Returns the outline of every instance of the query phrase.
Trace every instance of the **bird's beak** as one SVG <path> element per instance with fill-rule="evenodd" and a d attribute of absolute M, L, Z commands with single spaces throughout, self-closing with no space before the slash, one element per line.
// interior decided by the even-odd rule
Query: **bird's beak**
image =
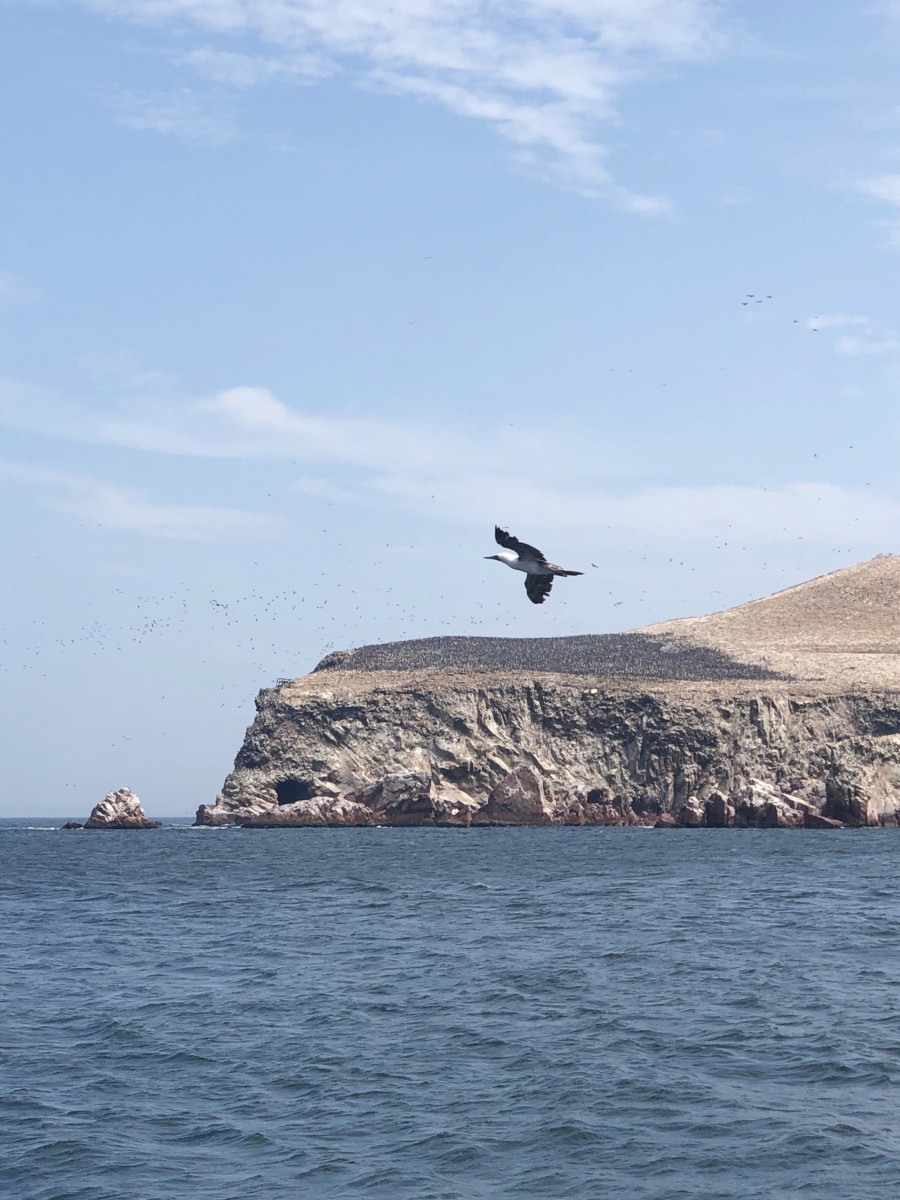
<path fill-rule="evenodd" d="M 493 556 L 485 556 L 486 561 L 487 560 L 496 560 L 497 556 L 495 555 L 491 555 Z"/>

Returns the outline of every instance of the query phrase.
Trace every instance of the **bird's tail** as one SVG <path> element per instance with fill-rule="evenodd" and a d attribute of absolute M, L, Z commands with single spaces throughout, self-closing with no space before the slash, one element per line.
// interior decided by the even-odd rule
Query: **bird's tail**
<path fill-rule="evenodd" d="M 575 576 L 579 576 L 584 574 L 584 572 L 564 569 L 554 565 L 552 565 L 552 572 L 554 576 L 564 577 Z"/>

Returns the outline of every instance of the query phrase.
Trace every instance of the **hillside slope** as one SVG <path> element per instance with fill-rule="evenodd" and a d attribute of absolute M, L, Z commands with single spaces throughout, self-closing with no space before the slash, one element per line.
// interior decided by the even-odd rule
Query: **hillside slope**
<path fill-rule="evenodd" d="M 669 635 L 686 644 L 713 649 L 726 656 L 750 662 L 798 680 L 817 681 L 839 688 L 859 686 L 900 687 L 900 556 L 884 555 L 803 583 L 763 598 L 706 616 L 670 620 L 635 631 L 647 635 Z"/>

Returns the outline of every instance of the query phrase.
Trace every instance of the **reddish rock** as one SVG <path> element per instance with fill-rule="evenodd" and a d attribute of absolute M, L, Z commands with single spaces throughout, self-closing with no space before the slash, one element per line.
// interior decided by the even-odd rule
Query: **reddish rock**
<path fill-rule="evenodd" d="M 705 813 L 706 825 L 710 827 L 719 828 L 731 826 L 734 822 L 735 810 L 728 800 L 718 792 L 713 791 L 707 799 L 705 805 Z"/>
<path fill-rule="evenodd" d="M 520 825 L 537 825 L 551 823 L 552 812 L 546 802 L 541 781 L 532 769 L 521 765 L 510 773 L 494 787 L 484 808 L 478 815 L 491 824 Z"/>
<path fill-rule="evenodd" d="M 620 826 L 640 824 L 639 820 L 627 798 L 621 795 L 613 795 L 608 788 L 592 789 L 587 796 L 582 811 L 584 824 Z"/>
<path fill-rule="evenodd" d="M 841 821 L 813 812 L 806 812 L 804 819 L 804 827 L 810 829 L 839 829 L 844 827 Z"/>

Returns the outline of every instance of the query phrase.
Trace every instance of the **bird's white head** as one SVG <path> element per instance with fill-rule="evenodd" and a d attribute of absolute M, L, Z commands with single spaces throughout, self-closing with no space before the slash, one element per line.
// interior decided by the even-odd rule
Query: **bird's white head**
<path fill-rule="evenodd" d="M 503 551 L 497 554 L 489 556 L 485 556 L 486 559 L 499 561 L 507 565 L 511 565 L 519 561 L 519 557 L 514 551 Z"/>

